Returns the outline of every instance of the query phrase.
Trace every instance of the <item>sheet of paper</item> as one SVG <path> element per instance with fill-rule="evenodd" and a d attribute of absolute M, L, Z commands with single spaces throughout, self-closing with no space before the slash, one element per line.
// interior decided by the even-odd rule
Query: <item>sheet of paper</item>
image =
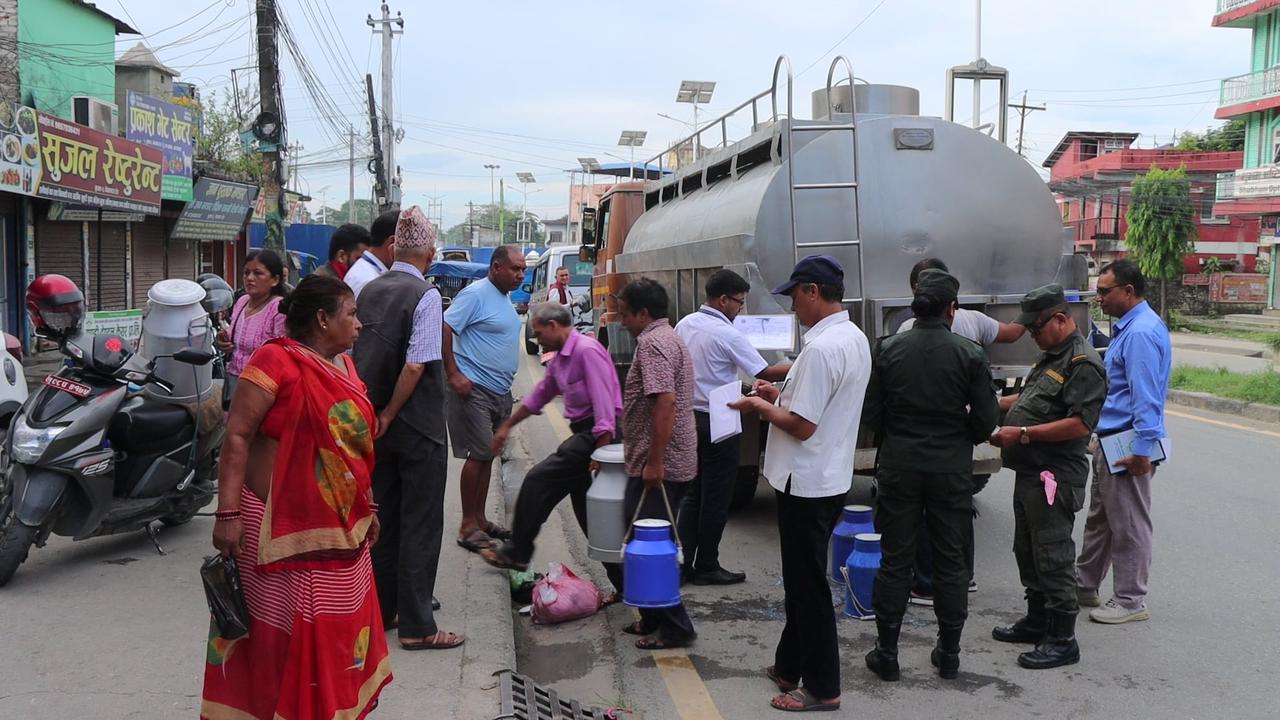
<path fill-rule="evenodd" d="M 741 382 L 735 381 L 711 390 L 708 395 L 710 427 L 710 439 L 714 443 L 742 432 L 740 411 L 728 407 L 728 404 L 737 400 L 742 397 Z"/>
<path fill-rule="evenodd" d="M 737 329 L 744 334 L 757 350 L 794 350 L 795 342 L 795 317 L 791 315 L 754 315 L 740 314 L 735 319 L 734 324 Z"/>

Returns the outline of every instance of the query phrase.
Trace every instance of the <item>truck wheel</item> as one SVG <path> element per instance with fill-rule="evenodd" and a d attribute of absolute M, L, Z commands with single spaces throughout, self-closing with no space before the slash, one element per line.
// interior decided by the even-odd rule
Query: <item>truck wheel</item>
<path fill-rule="evenodd" d="M 5 524 L 0 532 L 0 586 L 6 585 L 16 572 L 18 568 L 27 558 L 29 550 L 35 539 L 38 528 L 29 527 L 19 521 L 11 512 Z"/>
<path fill-rule="evenodd" d="M 757 487 L 760 468 L 752 466 L 741 466 L 738 470 L 738 476 L 735 483 L 734 492 L 730 506 L 731 510 L 741 510 L 749 506 L 753 501 Z"/>
<path fill-rule="evenodd" d="M 531 319 L 526 315 L 526 329 L 524 335 L 524 347 L 527 354 L 533 356 L 539 355 L 539 347 L 531 332 Z"/>

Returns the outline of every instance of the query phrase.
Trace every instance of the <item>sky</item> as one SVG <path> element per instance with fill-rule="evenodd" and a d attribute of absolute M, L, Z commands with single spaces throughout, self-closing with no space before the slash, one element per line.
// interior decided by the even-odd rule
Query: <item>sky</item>
<path fill-rule="evenodd" d="M 516 172 L 532 172 L 527 210 L 548 219 L 565 215 L 570 174 L 584 155 L 608 163 L 629 160 L 629 149 L 616 146 L 621 129 L 648 130 L 648 140 L 635 159 L 650 158 L 689 132 L 691 105 L 674 102 L 681 79 L 717 81 L 713 99 L 698 112 L 704 122 L 770 86 L 775 59 L 786 54 L 793 65 L 796 115 L 808 118 L 811 92 L 823 86 L 831 57 L 844 54 L 860 79 L 919 88 L 922 115 L 944 115 L 945 70 L 975 58 L 975 0 L 701 0 L 636 2 L 391 0 L 390 9 L 404 18 L 404 33 L 394 39 L 394 119 L 405 135 L 397 148 L 406 205 L 442 201 L 445 228 L 465 220 L 467 202 L 489 203 L 491 183 L 486 164 L 500 165 L 509 208 L 522 205 Z M 1216 0 L 987 0 L 982 3 L 982 57 L 1009 70 L 1012 98 L 1048 107 L 1027 117 L 1025 154 L 1037 167 L 1067 130 L 1139 132 L 1142 148 L 1169 141 L 1178 132 L 1213 126 L 1220 79 L 1249 71 L 1249 30 L 1211 27 Z M 373 0 L 277 0 L 299 50 L 318 81 L 318 101 L 305 89 L 294 60 L 282 50 L 284 100 L 290 142 L 301 142 L 298 188 L 336 208 L 348 194 L 347 163 L 347 151 L 335 128 L 350 125 L 368 135 L 363 75 L 370 73 L 380 94 L 380 41 L 364 20 L 382 4 Z M 252 0 L 97 0 L 98 6 L 135 26 L 162 61 L 209 93 L 230 91 L 233 67 L 241 88 L 255 87 Z M 970 122 L 969 89 L 958 90 L 957 121 Z M 996 116 L 994 85 L 984 89 L 985 123 Z M 360 161 L 356 197 L 369 197 L 370 178 Z M 140 38 L 119 36 L 118 55 Z M 1011 111 L 1009 145 L 1016 141 L 1017 113 Z"/>

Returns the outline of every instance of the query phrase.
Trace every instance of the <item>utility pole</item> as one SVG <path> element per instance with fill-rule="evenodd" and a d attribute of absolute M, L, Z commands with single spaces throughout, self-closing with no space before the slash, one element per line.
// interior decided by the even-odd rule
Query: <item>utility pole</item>
<path fill-rule="evenodd" d="M 474 202 L 468 201 L 468 217 L 467 221 L 468 227 L 468 231 L 466 240 L 466 244 L 472 247 L 476 247 L 475 236 L 474 213 Z"/>
<path fill-rule="evenodd" d="M 348 223 L 356 223 L 355 188 L 355 133 L 353 127 L 349 129 L 349 200 Z"/>
<path fill-rule="evenodd" d="M 374 198 L 373 207 L 377 210 L 376 214 L 391 209 L 394 205 L 390 199 L 390 193 L 387 167 L 384 160 L 380 138 L 380 134 L 373 97 L 373 88 L 371 75 L 366 74 L 366 89 L 368 101 L 372 147 L 374 156 L 371 167 L 374 177 Z"/>
<path fill-rule="evenodd" d="M 382 17 L 376 20 L 369 15 L 366 23 L 371 27 L 377 27 L 382 39 L 382 68 L 381 68 L 383 128 L 383 152 L 388 182 L 388 203 L 398 207 L 401 199 L 399 173 L 395 160 L 395 146 L 397 135 L 393 120 L 393 100 L 392 83 L 393 61 L 392 42 L 394 35 L 403 34 L 404 22 L 400 12 L 392 19 L 387 3 L 383 3 L 381 7 Z"/>
<path fill-rule="evenodd" d="M 1027 105 L 1027 91 L 1024 90 L 1023 96 L 1021 104 L 1010 104 L 1009 107 L 1017 110 L 1020 116 L 1017 144 L 1017 152 L 1020 156 L 1023 154 L 1024 134 L 1025 122 L 1027 117 L 1031 112 L 1038 111 L 1043 111 L 1047 109 L 1045 105 L 1037 106 L 1031 106 Z"/>
<path fill-rule="evenodd" d="M 285 250 L 283 220 L 286 212 L 283 188 L 283 170 L 280 145 L 285 141 L 284 129 L 280 107 L 278 55 L 278 18 L 275 0 L 257 0 L 255 4 L 261 112 L 254 124 L 255 128 L 270 129 L 274 125 L 274 143 L 259 136 L 259 142 L 266 143 L 269 149 L 263 153 L 264 165 L 262 188 L 268 210 L 267 232 L 263 246 L 279 253 Z M 274 223 L 270 221 L 273 213 L 277 216 Z"/>

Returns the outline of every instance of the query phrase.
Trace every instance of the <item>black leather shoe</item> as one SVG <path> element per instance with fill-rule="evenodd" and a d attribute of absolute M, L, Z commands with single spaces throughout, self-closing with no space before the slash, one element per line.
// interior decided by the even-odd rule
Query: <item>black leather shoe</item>
<path fill-rule="evenodd" d="M 439 600 L 433 596 L 432 599 L 432 608 L 433 612 L 441 611 L 440 610 L 442 606 Z"/>
<path fill-rule="evenodd" d="M 892 682 L 900 680 L 900 669 L 898 661 L 898 638 L 902 623 L 876 620 L 878 635 L 875 648 L 864 657 L 867 668 L 877 675 L 883 681 Z"/>
<path fill-rule="evenodd" d="M 694 585 L 702 586 L 711 585 L 730 585 L 744 582 L 746 578 L 746 574 L 741 572 L 732 572 L 722 568 L 718 568 L 710 571 L 699 571 L 695 570 L 691 575 L 690 580 Z"/>
<path fill-rule="evenodd" d="M 937 644 L 931 654 L 931 664 L 938 669 L 939 676 L 944 679 L 955 679 L 958 675 L 960 647 L 959 643 L 962 627 L 953 628 L 949 627 L 939 629 Z"/>
<path fill-rule="evenodd" d="M 1028 591 L 1027 596 L 1027 611 L 1025 615 L 1010 626 L 993 628 L 992 637 L 996 640 L 1002 642 L 1024 644 L 1038 644 L 1043 638 L 1049 627 L 1049 620 L 1044 604 L 1044 597 L 1038 593 Z"/>
<path fill-rule="evenodd" d="M 1049 628 L 1044 638 L 1034 650 L 1020 654 L 1016 661 L 1021 667 L 1029 669 L 1048 669 L 1077 663 L 1080 659 L 1079 647 L 1074 634 L 1076 616 L 1076 612 L 1060 612 L 1056 611 L 1049 614 Z"/>

